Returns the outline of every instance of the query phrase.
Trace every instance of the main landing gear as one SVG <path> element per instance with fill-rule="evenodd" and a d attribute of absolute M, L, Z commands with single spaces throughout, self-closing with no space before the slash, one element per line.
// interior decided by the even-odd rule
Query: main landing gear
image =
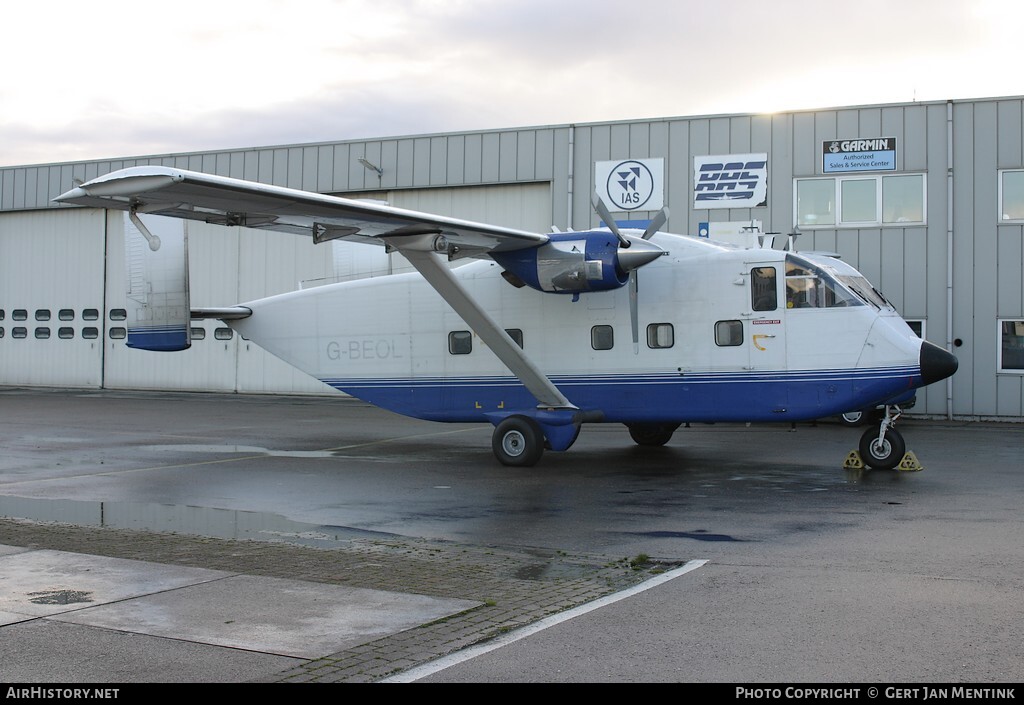
<path fill-rule="evenodd" d="M 859 447 L 859 453 L 864 463 L 873 469 L 884 470 L 891 470 L 898 466 L 906 453 L 906 443 L 901 433 L 894 428 L 895 421 L 903 414 L 899 406 L 886 406 L 884 415 L 877 427 L 872 426 L 865 431 L 860 440 Z"/>
<path fill-rule="evenodd" d="M 497 459 L 505 466 L 528 467 L 535 465 L 543 455 L 545 439 L 539 425 L 529 417 L 516 415 L 504 419 L 496 426 L 492 436 L 492 450 Z"/>

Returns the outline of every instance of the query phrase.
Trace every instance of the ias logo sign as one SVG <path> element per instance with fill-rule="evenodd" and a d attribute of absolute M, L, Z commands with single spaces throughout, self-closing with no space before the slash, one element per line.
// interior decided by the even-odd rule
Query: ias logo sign
<path fill-rule="evenodd" d="M 657 211 L 664 206 L 664 159 L 634 159 L 615 161 L 595 162 L 595 191 L 610 211 Z"/>
<path fill-rule="evenodd" d="M 650 199 L 653 194 L 654 186 L 654 178 L 649 168 L 644 164 L 638 161 L 630 160 L 618 164 L 613 167 L 608 177 L 606 187 L 608 196 L 616 205 L 617 209 L 624 211 L 641 209 Z"/>

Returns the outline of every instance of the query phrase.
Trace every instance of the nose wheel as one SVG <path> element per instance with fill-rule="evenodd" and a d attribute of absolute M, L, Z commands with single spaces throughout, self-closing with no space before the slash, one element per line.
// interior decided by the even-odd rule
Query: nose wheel
<path fill-rule="evenodd" d="M 906 453 L 906 444 L 902 434 L 892 426 L 902 413 L 898 406 L 887 406 L 885 415 L 882 419 L 878 427 L 872 427 L 865 431 L 860 440 L 859 447 L 860 456 L 865 464 L 874 469 L 883 470 L 891 470 L 898 466 Z"/>

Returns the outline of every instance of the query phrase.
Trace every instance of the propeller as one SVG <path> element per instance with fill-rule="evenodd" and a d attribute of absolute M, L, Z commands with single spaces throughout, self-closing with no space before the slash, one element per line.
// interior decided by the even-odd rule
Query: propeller
<path fill-rule="evenodd" d="M 592 197 L 592 203 L 595 210 L 599 216 L 618 239 L 622 248 L 629 248 L 631 244 L 629 240 L 620 232 L 616 223 L 605 205 L 596 191 Z"/>
<path fill-rule="evenodd" d="M 639 348 L 638 303 L 638 277 L 636 269 L 630 271 L 629 294 L 632 336 L 635 354 L 638 354 Z M 648 240 L 665 225 L 669 216 L 669 211 L 667 207 L 663 207 L 650 222 L 642 236 L 643 240 Z"/>
<path fill-rule="evenodd" d="M 632 337 L 635 355 L 639 352 L 638 292 L 638 281 L 637 268 L 632 268 L 629 273 L 629 299 Z M 599 216 L 607 225 L 611 231 L 619 240 L 622 248 L 628 248 L 631 243 L 619 230 L 617 225 L 596 191 L 592 198 L 593 207 Z M 669 216 L 669 211 L 667 207 L 663 207 L 652 219 L 642 235 L 642 240 L 648 240 L 664 226 Z"/>

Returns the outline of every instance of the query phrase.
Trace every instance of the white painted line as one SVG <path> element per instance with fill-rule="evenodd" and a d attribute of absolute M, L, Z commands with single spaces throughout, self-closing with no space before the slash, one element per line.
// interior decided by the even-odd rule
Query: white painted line
<path fill-rule="evenodd" d="M 513 632 L 507 633 L 485 643 L 468 648 L 379 681 L 383 683 L 410 683 L 455 665 L 472 659 L 542 631 L 553 626 L 643 592 L 703 566 L 708 560 L 693 560 L 676 569 L 667 572 L 630 588 L 548 617 Z"/>

